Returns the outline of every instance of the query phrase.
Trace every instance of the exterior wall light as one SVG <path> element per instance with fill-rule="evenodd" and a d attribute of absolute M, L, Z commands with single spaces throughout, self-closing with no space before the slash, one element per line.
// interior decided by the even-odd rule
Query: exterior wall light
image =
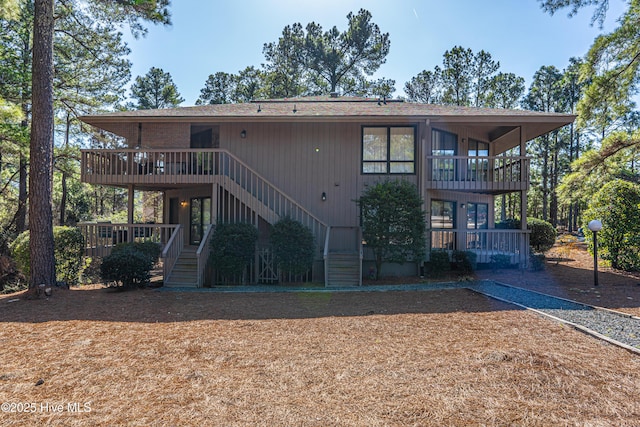
<path fill-rule="evenodd" d="M 323 192 L 321 196 L 321 200 L 324 201 L 328 200 L 327 199 L 327 197 L 326 192 Z"/>
<path fill-rule="evenodd" d="M 247 131 L 243 129 L 240 133 L 240 136 L 243 140 L 244 139 L 247 137 Z"/>
<path fill-rule="evenodd" d="M 186 200 L 182 200 L 180 203 L 180 206 L 183 207 L 183 208 L 188 206 L 188 202 Z"/>

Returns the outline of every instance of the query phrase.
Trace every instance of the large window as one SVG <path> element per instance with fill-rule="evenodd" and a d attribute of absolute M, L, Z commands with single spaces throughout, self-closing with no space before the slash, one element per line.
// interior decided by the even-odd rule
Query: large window
<path fill-rule="evenodd" d="M 437 156 L 433 161 L 433 181 L 451 181 L 456 179 L 456 165 L 454 157 L 457 154 L 458 138 L 456 134 L 443 131 L 436 129 L 432 129 L 432 156 Z"/>
<path fill-rule="evenodd" d="M 416 153 L 415 136 L 415 127 L 411 126 L 406 126 L 402 127 L 363 127 L 362 146 L 362 173 L 369 174 L 415 174 L 415 157 Z"/>

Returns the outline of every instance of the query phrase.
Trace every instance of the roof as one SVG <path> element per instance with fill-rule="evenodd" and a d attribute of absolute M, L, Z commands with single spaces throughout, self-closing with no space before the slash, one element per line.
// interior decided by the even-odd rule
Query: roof
<path fill-rule="evenodd" d="M 509 124 L 534 123 L 542 126 L 538 131 L 540 135 L 570 123 L 575 119 L 575 115 L 532 111 L 517 109 L 497 109 L 428 104 L 371 98 L 323 96 L 259 100 L 246 103 L 205 105 L 165 109 L 139 110 L 109 113 L 80 117 L 84 122 L 109 130 L 110 123 L 162 121 L 222 122 L 239 121 L 247 122 L 294 121 L 366 121 L 430 120 L 436 122 L 496 123 Z"/>

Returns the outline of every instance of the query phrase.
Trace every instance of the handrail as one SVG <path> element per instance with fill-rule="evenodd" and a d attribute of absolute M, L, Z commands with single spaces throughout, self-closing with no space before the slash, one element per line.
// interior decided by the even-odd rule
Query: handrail
<path fill-rule="evenodd" d="M 483 183 L 509 183 L 528 182 L 531 157 L 523 156 L 462 156 L 456 155 L 452 156 L 442 155 L 434 156 L 424 156 L 431 170 L 424 179 L 428 181 L 439 182 L 457 182 L 461 181 Z"/>
<path fill-rule="evenodd" d="M 331 226 L 327 226 L 326 230 L 324 248 L 323 254 L 324 266 L 324 270 L 325 286 L 328 287 L 329 285 L 329 265 L 328 261 L 329 247 L 330 238 Z"/>
<path fill-rule="evenodd" d="M 204 280 L 204 271 L 206 267 L 210 251 L 210 247 L 209 243 L 210 237 L 213 233 L 214 225 L 208 224 L 205 230 L 199 246 L 196 252 L 197 266 L 197 287 L 202 287 Z"/>
<path fill-rule="evenodd" d="M 163 263 L 163 277 L 166 281 L 173 269 L 182 251 L 184 244 L 184 236 L 183 227 L 179 224 L 178 224 L 168 241 L 162 253 Z"/>
<path fill-rule="evenodd" d="M 166 244 L 161 255 L 163 258 L 167 256 L 169 248 L 173 245 L 174 241 L 178 239 L 177 238 L 178 230 L 182 227 L 181 224 L 177 224 L 176 228 L 175 229 Z"/>

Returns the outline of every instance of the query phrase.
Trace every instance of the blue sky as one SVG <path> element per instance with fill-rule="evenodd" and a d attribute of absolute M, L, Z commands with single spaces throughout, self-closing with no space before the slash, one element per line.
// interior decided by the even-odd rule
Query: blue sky
<path fill-rule="evenodd" d="M 586 8 L 573 18 L 568 18 L 566 9 L 553 16 L 543 13 L 537 0 L 255 0 L 172 0 L 172 27 L 150 26 L 148 36 L 138 39 L 126 38 L 131 49 L 132 77 L 145 74 L 154 66 L 170 73 L 185 101 L 182 106 L 194 105 L 209 75 L 219 71 L 234 73 L 251 65 L 258 67 L 264 62 L 263 44 L 277 40 L 286 25 L 299 22 L 304 26 L 312 20 L 326 29 L 336 26 L 342 31 L 347 27 L 347 13 L 364 8 L 372 13 L 372 19 L 382 31 L 390 33 L 391 47 L 387 60 L 374 76 L 396 79 L 396 96 L 402 95 L 404 83 L 423 70 L 431 70 L 436 65 L 441 65 L 443 52 L 457 45 L 477 51 L 486 50 L 501 64 L 500 71 L 514 73 L 524 78 L 528 87 L 536 70 L 545 65 L 553 65 L 562 70 L 568 65 L 569 57 L 583 57 L 598 34 L 613 29 L 626 4 L 625 0 L 610 0 L 610 10 L 603 30 L 590 25 L 592 9 Z"/>

